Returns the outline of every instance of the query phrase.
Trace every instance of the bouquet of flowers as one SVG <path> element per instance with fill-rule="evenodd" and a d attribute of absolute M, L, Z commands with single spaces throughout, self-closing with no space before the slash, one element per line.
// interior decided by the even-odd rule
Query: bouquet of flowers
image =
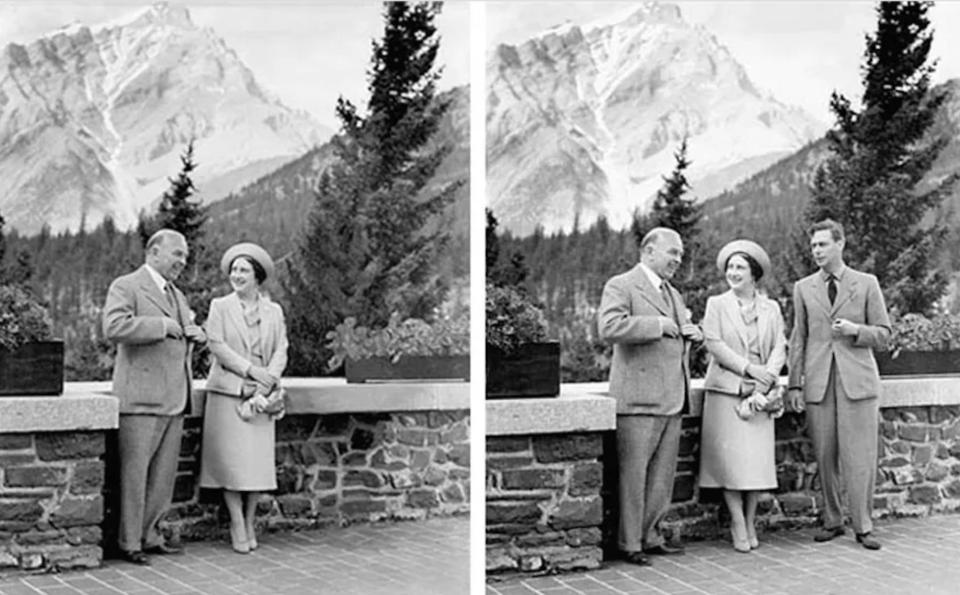
<path fill-rule="evenodd" d="M 749 396 L 741 400 L 736 407 L 736 411 L 739 417 L 744 420 L 752 419 L 758 413 L 766 413 L 775 419 L 782 416 L 785 408 L 783 394 L 784 396 L 784 388 L 778 385 L 771 388 L 769 392 L 764 394 L 756 390 Z"/>

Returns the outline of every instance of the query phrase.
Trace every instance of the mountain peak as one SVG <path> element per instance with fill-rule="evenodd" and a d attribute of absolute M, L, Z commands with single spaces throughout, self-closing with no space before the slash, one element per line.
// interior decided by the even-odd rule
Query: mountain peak
<path fill-rule="evenodd" d="M 649 1 L 641 3 L 639 7 L 632 3 L 626 4 L 627 8 L 610 13 L 610 14 L 587 23 L 584 27 L 587 31 L 612 27 L 634 27 L 646 24 L 659 24 L 680 25 L 684 24 L 679 5 Z"/>
<path fill-rule="evenodd" d="M 0 134 L 0 208 L 11 227 L 25 233 L 36 233 L 44 223 L 53 230 L 76 229 L 82 220 L 91 226 L 109 214 L 121 229 L 135 223 L 140 209 L 151 208 L 179 167 L 179 154 L 190 139 L 194 139 L 201 166 L 194 181 L 204 189 L 204 201 L 214 201 L 328 138 L 330 132 L 307 115 L 289 109 L 258 85 L 252 72 L 212 30 L 194 24 L 186 7 L 162 1 L 96 26 L 69 25 L 23 45 L 10 44 L 0 55 L 0 70 L 10 74 L 0 80 Z"/>
<path fill-rule="evenodd" d="M 193 29 L 197 27 L 193 22 L 188 9 L 185 5 L 178 4 L 165 1 L 160 1 L 97 26 L 96 29 L 111 29 L 119 27 L 133 27 L 137 28 L 151 26 L 170 27 L 184 29 Z"/>
<path fill-rule="evenodd" d="M 488 64 L 490 110 L 487 121 L 488 189 L 490 202 L 504 228 L 523 236 L 539 225 L 547 232 L 570 228 L 575 218 L 584 226 L 603 216 L 613 228 L 628 225 L 636 208 L 646 212 L 665 175 L 674 166 L 674 152 L 682 139 L 689 138 L 690 180 L 700 197 L 708 198 L 817 137 L 823 128 L 811 118 L 759 93 L 733 55 L 704 28 L 685 22 L 676 4 L 649 2 L 614 11 L 587 24 L 555 27 L 516 47 L 499 47 Z"/>

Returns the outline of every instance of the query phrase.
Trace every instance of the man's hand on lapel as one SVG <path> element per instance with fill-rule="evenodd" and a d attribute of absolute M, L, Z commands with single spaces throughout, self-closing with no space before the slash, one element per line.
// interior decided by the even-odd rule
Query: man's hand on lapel
<path fill-rule="evenodd" d="M 698 326 L 690 322 L 689 322 L 682 325 L 680 329 L 681 334 L 687 341 L 696 342 L 700 342 L 703 340 L 703 336 L 702 332 Z"/>
<path fill-rule="evenodd" d="M 207 339 L 204 330 L 198 325 L 191 324 L 185 326 L 183 330 L 184 335 L 188 340 L 198 344 L 202 344 L 206 342 Z"/>
<path fill-rule="evenodd" d="M 677 338 L 681 336 L 681 333 L 675 321 L 671 317 L 659 316 L 663 337 Z"/>
<path fill-rule="evenodd" d="M 164 318 L 163 322 L 164 322 L 165 337 L 168 337 L 177 340 L 181 339 L 184 335 L 184 332 L 179 323 L 175 320 L 171 318 Z"/>
<path fill-rule="evenodd" d="M 843 318 L 839 318 L 834 320 L 831 328 L 835 336 L 856 336 L 859 332 L 860 325 Z"/>

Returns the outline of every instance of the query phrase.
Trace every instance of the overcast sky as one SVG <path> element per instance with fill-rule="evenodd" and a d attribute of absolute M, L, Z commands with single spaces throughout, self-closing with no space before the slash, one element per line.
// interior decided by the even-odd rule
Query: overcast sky
<path fill-rule="evenodd" d="M 827 107 L 831 91 L 837 89 L 851 98 L 859 98 L 861 60 L 864 47 L 864 35 L 875 30 L 874 2 L 756 1 L 729 2 L 677 2 L 686 21 L 706 26 L 745 68 L 754 83 L 781 101 L 803 107 L 826 124 L 834 122 Z M 639 3 L 613 2 L 526 2 L 488 3 L 486 20 L 488 47 L 498 43 L 517 43 L 566 20 L 580 25 L 597 18 L 633 10 Z M 960 2 L 939 2 L 930 12 L 935 34 L 932 55 L 941 59 L 934 80 L 938 82 L 960 76 Z"/>
<path fill-rule="evenodd" d="M 290 107 L 309 111 L 322 123 L 333 129 L 338 129 L 334 114 L 335 99 L 341 95 L 359 105 L 366 102 L 366 73 L 370 58 L 371 40 L 381 38 L 383 28 L 380 2 L 312 0 L 218 0 L 185 1 L 195 24 L 213 29 L 253 72 L 258 81 Z M 14 1 L 0 0 L 0 49 L 10 42 L 24 43 L 70 22 L 93 25 L 124 16 L 152 3 L 127 0 L 110 0 L 95 2 L 71 2 L 43 0 Z M 440 89 L 466 84 L 469 77 L 469 5 L 465 3 L 447 3 L 437 22 L 442 39 L 438 62 L 446 66 Z"/>

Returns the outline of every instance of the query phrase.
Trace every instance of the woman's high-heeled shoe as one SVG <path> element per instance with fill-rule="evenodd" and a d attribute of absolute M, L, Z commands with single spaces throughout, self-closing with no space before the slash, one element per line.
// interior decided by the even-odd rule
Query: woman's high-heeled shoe
<path fill-rule="evenodd" d="M 731 534 L 733 546 L 736 551 L 743 553 L 749 553 L 751 549 L 745 526 L 738 529 L 736 525 L 731 524 Z"/>
<path fill-rule="evenodd" d="M 231 525 L 230 530 L 230 536 L 232 548 L 236 553 L 247 554 L 251 551 L 246 536 L 245 528 L 241 524 L 238 529 Z"/>
<path fill-rule="evenodd" d="M 752 525 L 747 525 L 747 536 L 748 542 L 750 549 L 757 549 L 759 546 L 759 541 L 756 532 L 756 527 Z"/>

